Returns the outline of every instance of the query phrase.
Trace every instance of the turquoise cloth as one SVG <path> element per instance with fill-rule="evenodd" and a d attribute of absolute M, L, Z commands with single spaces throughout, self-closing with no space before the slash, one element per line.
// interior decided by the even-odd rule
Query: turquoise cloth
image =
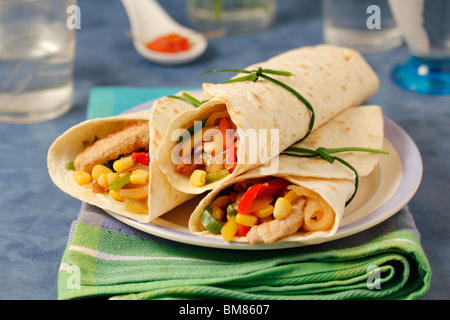
<path fill-rule="evenodd" d="M 182 90 L 194 90 L 199 88 L 186 88 L 168 87 L 148 88 L 126 87 L 94 87 L 90 92 L 90 96 L 87 108 L 87 118 L 89 119 L 113 116 L 121 113 L 131 108 L 147 101 L 159 98 L 163 96 L 172 95 Z"/>
<path fill-rule="evenodd" d="M 100 296 L 117 299 L 258 299 L 325 299 L 329 300 L 354 299 L 416 299 L 429 290 L 431 274 L 429 263 L 420 243 L 420 236 L 407 206 L 390 218 L 376 226 L 349 237 L 318 245 L 279 250 L 256 251 L 215 249 L 174 242 L 141 232 L 115 219 L 100 209 L 83 203 L 78 219 L 73 223 L 66 249 L 61 263 L 58 280 L 58 299 L 76 299 Z M 95 88 L 91 92 L 88 114 L 92 117 L 115 115 L 143 102 L 188 88 L 162 88 L 150 89 L 128 88 Z"/>

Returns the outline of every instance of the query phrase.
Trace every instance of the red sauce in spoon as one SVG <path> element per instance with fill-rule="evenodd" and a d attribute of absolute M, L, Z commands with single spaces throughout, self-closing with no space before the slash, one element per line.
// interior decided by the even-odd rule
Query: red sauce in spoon
<path fill-rule="evenodd" d="M 175 53 L 188 50 L 190 49 L 190 44 L 187 38 L 181 36 L 177 34 L 170 34 L 156 39 L 147 43 L 146 42 L 146 47 L 151 50 L 160 52 L 171 53 Z"/>

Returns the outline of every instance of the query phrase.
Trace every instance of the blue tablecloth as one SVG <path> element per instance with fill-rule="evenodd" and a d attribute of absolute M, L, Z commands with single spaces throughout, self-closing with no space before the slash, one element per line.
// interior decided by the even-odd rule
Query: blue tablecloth
<path fill-rule="evenodd" d="M 129 26 L 125 12 L 120 1 L 98 0 L 94 1 L 78 0 L 81 11 L 81 29 L 77 31 L 77 42 L 75 76 L 75 91 L 72 109 L 60 118 L 42 123 L 27 125 L 13 125 L 0 123 L 0 299 L 57 299 L 56 287 L 58 270 L 67 241 L 71 224 L 78 216 L 81 202 L 63 193 L 51 182 L 46 169 L 47 150 L 54 139 L 70 127 L 99 112 L 104 115 L 115 110 L 87 109 L 89 93 L 99 87 L 153 88 L 151 95 L 139 95 L 130 104 L 162 95 L 180 87 L 197 88 L 205 79 L 201 72 L 215 68 L 243 67 L 296 47 L 323 43 L 320 6 L 318 1 L 278 0 L 277 22 L 266 32 L 242 36 L 227 36 L 210 40 L 208 49 L 200 59 L 190 64 L 177 67 L 160 66 L 151 63 L 137 54 L 130 39 L 125 34 Z M 450 96 L 426 96 L 406 91 L 396 86 L 390 79 L 390 72 L 394 66 L 408 58 L 408 49 L 404 46 L 390 51 L 364 55 L 380 77 L 381 83 L 380 90 L 367 102 L 381 105 L 386 115 L 404 128 L 417 144 L 423 156 L 424 172 L 421 187 L 408 205 L 420 234 L 422 246 L 429 260 L 433 274 L 430 289 L 421 299 L 448 299 L 450 283 L 449 225 L 450 149 Z M 170 14 L 183 24 L 187 24 L 185 1 L 173 0 L 160 1 Z M 215 82 L 226 80 L 227 74 L 208 75 L 208 81 Z"/>

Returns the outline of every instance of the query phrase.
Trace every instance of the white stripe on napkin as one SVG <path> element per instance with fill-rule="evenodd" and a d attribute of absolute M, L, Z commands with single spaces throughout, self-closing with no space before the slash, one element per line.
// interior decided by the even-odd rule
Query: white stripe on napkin
<path fill-rule="evenodd" d="M 175 260 L 192 261 L 212 263 L 220 263 L 227 264 L 227 262 L 221 262 L 209 260 L 195 259 L 191 258 L 173 257 L 162 257 L 140 256 L 125 256 L 110 254 L 87 248 L 74 245 L 70 245 L 69 250 L 77 251 L 103 260 L 129 261 L 142 260 Z"/>

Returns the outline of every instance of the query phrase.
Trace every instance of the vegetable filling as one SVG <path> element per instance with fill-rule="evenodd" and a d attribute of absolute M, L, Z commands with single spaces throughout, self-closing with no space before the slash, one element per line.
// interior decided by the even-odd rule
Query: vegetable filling
<path fill-rule="evenodd" d="M 148 214 L 148 201 L 149 165 L 150 161 L 148 149 L 149 144 L 147 140 L 142 138 L 142 131 L 148 130 L 148 122 L 144 122 L 126 126 L 123 130 L 113 133 L 102 139 L 94 139 L 94 143 L 88 147 L 76 157 L 74 161 L 65 166 L 73 171 L 72 177 L 75 182 L 80 185 L 91 189 L 95 194 L 106 194 L 116 201 L 122 202 L 125 210 L 132 213 L 145 215 Z M 121 139 L 125 132 L 128 139 Z M 126 153 L 117 156 L 121 151 Z M 82 159 L 83 165 L 79 165 Z M 134 148 L 136 149 L 130 152 Z"/>
<path fill-rule="evenodd" d="M 202 128 L 201 132 L 194 132 L 194 125 L 186 130 L 189 134 L 186 139 L 179 138 L 179 157 L 180 161 L 175 167 L 175 172 L 190 178 L 191 185 L 199 187 L 221 180 L 233 172 L 237 164 L 237 142 L 236 127 L 231 120 L 227 111 L 215 112 L 210 116 L 202 121 Z"/>
<path fill-rule="evenodd" d="M 243 182 L 239 182 L 223 190 L 219 194 L 203 211 L 200 216 L 200 224 L 202 229 L 214 234 L 221 234 L 226 241 L 232 241 L 234 237 L 246 237 L 250 244 L 254 244 L 258 242 L 270 243 L 300 231 L 309 232 L 330 230 L 333 226 L 335 215 L 330 206 L 319 196 L 315 193 L 302 187 L 294 185 L 283 178 L 269 177 L 270 178 L 255 179 Z"/>

